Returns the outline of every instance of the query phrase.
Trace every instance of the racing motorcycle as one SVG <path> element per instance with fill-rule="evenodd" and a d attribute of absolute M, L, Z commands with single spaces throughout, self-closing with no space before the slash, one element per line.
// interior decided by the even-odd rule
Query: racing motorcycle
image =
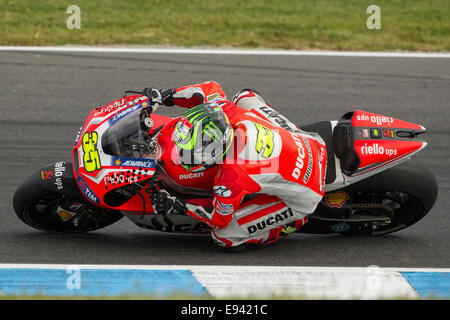
<path fill-rule="evenodd" d="M 213 169 L 198 173 L 189 172 L 180 166 L 177 171 L 168 171 L 164 164 L 171 160 L 171 152 L 165 149 L 165 142 L 172 137 L 173 118 L 154 113 L 160 105 L 151 103 L 151 99 L 142 92 L 126 91 L 124 96 L 102 107 L 95 108 L 83 123 L 76 136 L 71 161 L 59 161 L 42 168 L 22 183 L 15 192 L 13 202 L 15 212 L 22 221 L 32 227 L 46 232 L 69 233 L 81 233 L 103 228 L 116 222 L 124 216 L 140 227 L 167 232 L 209 233 L 209 226 L 188 216 L 156 214 L 153 209 L 150 194 L 159 188 L 163 188 L 175 196 L 187 199 L 212 197 Z M 419 221 L 431 210 L 437 198 L 437 184 L 435 178 L 428 168 L 419 163 L 413 156 L 426 147 L 427 143 L 419 138 L 426 130 L 423 126 L 390 117 L 359 110 L 354 110 L 343 115 L 339 120 L 323 121 L 301 127 L 304 131 L 318 133 L 326 143 L 328 158 L 325 182 L 325 195 L 305 226 L 298 231 L 302 233 L 321 234 L 339 233 L 344 235 L 361 234 L 381 235 L 401 230 Z M 277 123 L 283 116 L 272 110 L 266 116 Z"/>

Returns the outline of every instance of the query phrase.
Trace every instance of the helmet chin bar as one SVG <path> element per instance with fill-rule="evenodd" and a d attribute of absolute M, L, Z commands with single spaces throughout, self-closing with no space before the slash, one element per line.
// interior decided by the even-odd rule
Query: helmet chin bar
<path fill-rule="evenodd" d="M 179 157 L 177 162 L 181 165 L 187 170 L 191 172 L 201 172 L 214 167 L 221 163 L 228 153 L 223 151 L 227 151 L 231 148 L 227 148 L 227 143 L 224 143 L 219 149 L 215 148 L 212 148 L 210 154 L 211 155 L 205 162 L 205 152 L 192 152 L 179 148 L 178 147 L 179 151 L 178 155 Z M 208 146 L 204 149 L 208 150 Z M 189 161 L 182 161 L 187 160 Z"/>

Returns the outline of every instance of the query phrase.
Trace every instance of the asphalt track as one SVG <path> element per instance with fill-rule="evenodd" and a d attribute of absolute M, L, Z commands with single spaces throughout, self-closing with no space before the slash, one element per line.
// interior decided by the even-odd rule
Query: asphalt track
<path fill-rule="evenodd" d="M 365 267 L 372 265 L 383 267 L 427 267 L 450 268 L 450 213 L 450 128 L 450 59 L 367 57 L 268 56 L 151 54 L 0 52 L 0 263 L 117 264 L 190 265 L 346 266 Z M 436 205 L 423 220 L 409 228 L 394 234 L 380 237 L 345 237 L 338 235 L 293 235 L 266 248 L 233 255 L 223 253 L 212 243 L 207 235 L 189 235 L 160 233 L 138 228 L 126 219 L 104 229 L 83 235 L 53 235 L 36 231 L 20 222 L 12 210 L 12 196 L 15 189 L 25 178 L 46 164 L 70 158 L 73 140 L 81 123 L 93 107 L 106 104 L 122 95 L 125 89 L 141 89 L 147 86 L 166 88 L 212 80 L 220 83 L 231 97 L 239 89 L 247 87 L 258 89 L 272 106 L 298 124 L 306 124 L 322 120 L 338 119 L 343 113 L 357 108 L 423 124 L 428 130 L 426 138 L 430 145 L 417 157 L 428 165 L 437 177 L 440 192 Z M 166 112 L 173 116 L 182 110 L 171 109 Z"/>

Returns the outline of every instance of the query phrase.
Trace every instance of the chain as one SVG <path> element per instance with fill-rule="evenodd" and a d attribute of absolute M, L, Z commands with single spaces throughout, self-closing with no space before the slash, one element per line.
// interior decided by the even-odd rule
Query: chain
<path fill-rule="evenodd" d="M 382 209 L 387 211 L 390 213 L 390 217 L 391 219 L 394 215 L 394 209 L 393 209 L 389 206 L 384 204 L 374 203 L 356 203 L 352 204 L 352 209 Z"/>

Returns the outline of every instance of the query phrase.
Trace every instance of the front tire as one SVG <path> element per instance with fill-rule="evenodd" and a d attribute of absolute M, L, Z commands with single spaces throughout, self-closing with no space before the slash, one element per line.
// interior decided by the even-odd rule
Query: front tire
<path fill-rule="evenodd" d="M 13 196 L 13 206 L 16 214 L 21 221 L 34 228 L 42 231 L 56 233 L 82 233 L 103 228 L 116 222 L 124 216 L 116 211 L 97 207 L 86 200 L 75 200 L 68 195 L 54 191 L 47 190 L 41 184 L 41 178 L 38 172 L 30 177 L 18 187 Z M 65 208 L 76 202 L 81 210 L 76 211 L 73 218 L 63 219 L 59 213 L 63 209 L 67 212 L 71 212 Z"/>

